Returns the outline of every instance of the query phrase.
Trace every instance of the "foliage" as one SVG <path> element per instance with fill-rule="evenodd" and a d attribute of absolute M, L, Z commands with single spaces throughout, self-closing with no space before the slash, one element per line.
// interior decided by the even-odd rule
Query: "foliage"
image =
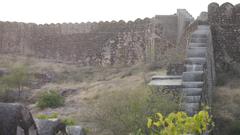
<path fill-rule="evenodd" d="M 143 123 L 146 123 L 146 119 L 143 119 L 148 115 L 154 114 L 159 111 L 164 112 L 162 113 L 167 114 L 173 111 L 176 111 L 178 107 L 178 103 L 174 99 L 176 98 L 171 94 L 155 94 L 153 91 L 157 90 L 146 86 L 142 86 L 142 85 L 134 89 L 118 91 L 115 91 L 111 93 L 107 93 L 98 103 L 96 112 L 95 116 L 95 120 L 103 129 L 107 129 L 111 131 L 115 135 L 119 135 L 128 134 L 132 131 L 136 131 L 140 128 L 143 129 L 147 126 Z"/>
<path fill-rule="evenodd" d="M 39 99 L 37 103 L 37 106 L 42 109 L 49 107 L 52 108 L 56 108 L 60 106 L 63 106 L 64 104 L 64 97 L 57 93 L 58 92 L 52 91 L 48 91 L 43 93 L 42 94 Z"/>
<path fill-rule="evenodd" d="M 31 77 L 28 73 L 28 69 L 26 65 L 14 65 L 10 70 L 8 74 L 5 75 L 0 78 L 0 84 L 1 92 L 5 93 L 6 91 L 13 90 L 17 89 L 18 91 L 18 95 L 20 98 L 21 92 L 23 90 L 24 86 L 27 86 L 29 81 Z"/>
<path fill-rule="evenodd" d="M 36 115 L 36 118 L 41 119 L 45 119 L 43 120 L 49 119 L 53 119 L 58 118 L 58 113 L 53 113 L 49 115 L 45 114 L 40 114 Z"/>
<path fill-rule="evenodd" d="M 69 117 L 70 118 L 65 118 L 61 120 L 63 124 L 64 123 L 66 125 L 70 125 L 68 126 L 72 125 L 76 125 L 76 123 L 74 119 Z"/>
<path fill-rule="evenodd" d="M 211 117 L 207 111 L 200 111 L 199 113 L 194 115 L 195 116 L 189 116 L 184 112 L 171 113 L 165 117 L 160 113 L 157 113 L 153 116 L 148 118 L 147 125 L 147 126 L 150 130 L 151 135 L 179 135 L 194 134 L 199 135 L 205 133 L 206 131 L 210 129 L 208 128 L 213 126 L 212 118 Z"/>

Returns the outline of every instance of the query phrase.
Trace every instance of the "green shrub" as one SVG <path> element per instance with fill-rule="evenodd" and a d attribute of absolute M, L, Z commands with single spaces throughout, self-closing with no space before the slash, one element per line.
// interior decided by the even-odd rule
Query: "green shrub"
<path fill-rule="evenodd" d="M 40 114 L 36 115 L 36 118 L 41 119 L 45 119 L 43 120 L 49 119 L 53 119 L 58 118 L 58 113 L 53 113 L 49 115 L 45 114 Z"/>
<path fill-rule="evenodd" d="M 164 112 L 165 115 L 173 111 L 177 111 L 178 107 L 178 104 L 176 100 L 174 100 L 174 96 L 170 94 L 166 94 L 162 95 L 161 94 L 157 95 L 152 91 L 156 90 L 146 86 L 140 86 L 136 89 L 133 89 L 118 91 L 112 93 L 108 93 L 101 99 L 96 107 L 95 121 L 100 125 L 102 129 L 107 129 L 111 131 L 115 135 L 126 135 L 130 133 L 139 129 L 143 129 L 147 126 L 145 125 L 146 121 L 145 117 L 149 115 L 153 114 L 159 111 Z"/>
<path fill-rule="evenodd" d="M 46 91 L 48 92 L 44 92 L 40 97 L 37 103 L 37 106 L 42 109 L 49 107 L 52 108 L 56 108 L 60 106 L 63 106 L 64 104 L 64 97 L 57 93 L 58 92 L 52 91 Z"/>
<path fill-rule="evenodd" d="M 151 135 L 177 135 L 194 134 L 198 135 L 203 134 L 210 131 L 209 127 L 210 128 L 214 126 L 212 120 L 212 119 L 207 111 L 203 110 L 205 111 L 201 111 L 193 116 L 189 116 L 184 112 L 171 113 L 165 117 L 160 113 L 157 113 L 153 116 L 148 118 L 147 127 L 149 128 L 150 132 Z"/>
<path fill-rule="evenodd" d="M 65 118 L 61 120 L 63 124 L 64 123 L 66 125 L 70 125 L 68 126 L 72 125 L 76 125 L 76 123 L 74 119 L 70 117 L 69 118 Z"/>

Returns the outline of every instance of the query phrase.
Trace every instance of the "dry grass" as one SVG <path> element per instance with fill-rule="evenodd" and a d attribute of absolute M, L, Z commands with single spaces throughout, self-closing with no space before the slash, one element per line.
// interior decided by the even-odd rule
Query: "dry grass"
<path fill-rule="evenodd" d="M 240 80 L 238 79 L 233 79 L 229 81 L 223 86 L 221 86 L 217 87 L 215 92 L 214 93 L 213 114 L 215 118 L 216 126 L 216 134 L 222 135 L 231 134 L 232 127 L 231 127 L 235 121 L 239 121 L 240 115 Z M 240 126 L 237 127 L 240 129 Z"/>
<path fill-rule="evenodd" d="M 54 75 L 54 81 L 49 83 L 45 84 L 38 89 L 33 89 L 29 91 L 31 96 L 27 99 L 32 102 L 28 103 L 34 103 L 41 93 L 48 90 L 54 90 L 61 93 L 62 91 L 74 89 L 75 91 L 69 94 L 65 97 L 65 106 L 53 109 L 46 108 L 48 109 L 41 110 L 37 108 L 35 104 L 30 104 L 29 106 L 34 114 L 49 113 L 56 112 L 62 117 L 71 117 L 75 119 L 77 123 L 82 125 L 91 129 L 93 135 L 97 132 L 100 135 L 98 125 L 85 117 L 89 112 L 94 111 L 94 105 L 99 102 L 100 99 L 106 96 L 106 93 L 110 93 L 114 91 L 121 91 L 135 89 L 140 85 L 148 83 L 150 77 L 157 74 L 162 75 L 166 75 L 166 70 L 160 69 L 154 70 L 152 71 L 140 64 L 129 67 L 110 67 L 112 68 L 81 67 L 78 65 L 73 65 L 61 63 L 56 62 L 43 59 L 29 58 L 21 56 L 0 55 L 0 67 L 4 67 L 7 68 L 14 64 L 25 64 L 29 66 L 30 72 L 35 73 L 50 73 Z"/>
<path fill-rule="evenodd" d="M 217 111 L 219 116 L 222 117 L 226 117 L 230 119 L 234 119 L 234 115 L 239 111 L 240 111 L 240 84 L 240 80 L 232 80 L 232 81 L 227 83 L 225 86 L 217 87 L 215 93 L 215 106 L 218 111 Z M 239 110 L 235 110 L 233 109 L 237 109 L 238 108 Z"/>

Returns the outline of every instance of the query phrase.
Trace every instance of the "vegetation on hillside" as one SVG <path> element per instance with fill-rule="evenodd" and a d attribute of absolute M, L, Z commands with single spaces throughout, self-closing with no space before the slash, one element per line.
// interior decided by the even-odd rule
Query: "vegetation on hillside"
<path fill-rule="evenodd" d="M 10 68 L 8 73 L 2 74 L 4 75 L 0 77 L 0 87 L 2 95 L 5 95 L 4 99 L 5 98 L 8 98 L 8 94 L 7 96 L 8 91 L 13 90 L 13 91 L 16 90 L 18 91 L 18 98 L 20 98 L 21 94 L 24 89 L 24 87 L 29 85 L 29 82 L 31 78 L 31 76 L 28 72 L 28 67 L 26 65 L 22 65 L 22 64 L 20 65 L 14 65 Z M 7 100 L 9 99 L 5 99 Z"/>
<path fill-rule="evenodd" d="M 163 93 L 162 91 L 158 91 L 158 94 L 154 93 L 158 90 L 149 87 L 141 85 L 135 89 L 129 89 L 114 92 L 110 93 L 106 93 L 105 97 L 101 99 L 96 107 L 94 119 L 98 125 L 100 125 L 102 129 L 106 129 L 116 135 L 128 134 L 141 128 L 142 129 L 146 128 L 146 116 L 153 114 L 160 111 L 164 114 L 167 114 L 178 110 L 178 102 L 172 94 Z"/>
<path fill-rule="evenodd" d="M 239 135 L 240 133 L 240 97 L 239 99 L 240 93 L 240 82 L 239 78 L 233 78 L 233 76 L 230 80 L 228 76 L 223 84 L 225 85 L 218 86 L 214 92 L 213 101 L 213 112 L 214 120 L 216 124 L 216 129 L 215 127 L 214 133 L 220 135 Z"/>

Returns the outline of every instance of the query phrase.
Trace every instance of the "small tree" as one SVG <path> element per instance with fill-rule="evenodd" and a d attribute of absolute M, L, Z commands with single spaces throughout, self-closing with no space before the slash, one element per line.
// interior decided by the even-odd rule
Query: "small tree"
<path fill-rule="evenodd" d="M 0 79 L 1 83 L 1 88 L 5 90 L 5 91 L 11 89 L 17 89 L 18 91 L 18 95 L 20 98 L 21 92 L 22 91 L 24 86 L 26 86 L 28 81 L 29 81 L 30 77 L 30 76 L 27 71 L 28 71 L 26 66 L 24 65 L 17 65 L 19 66 L 15 66 L 10 70 L 9 74 L 8 74 L 4 76 Z"/>

